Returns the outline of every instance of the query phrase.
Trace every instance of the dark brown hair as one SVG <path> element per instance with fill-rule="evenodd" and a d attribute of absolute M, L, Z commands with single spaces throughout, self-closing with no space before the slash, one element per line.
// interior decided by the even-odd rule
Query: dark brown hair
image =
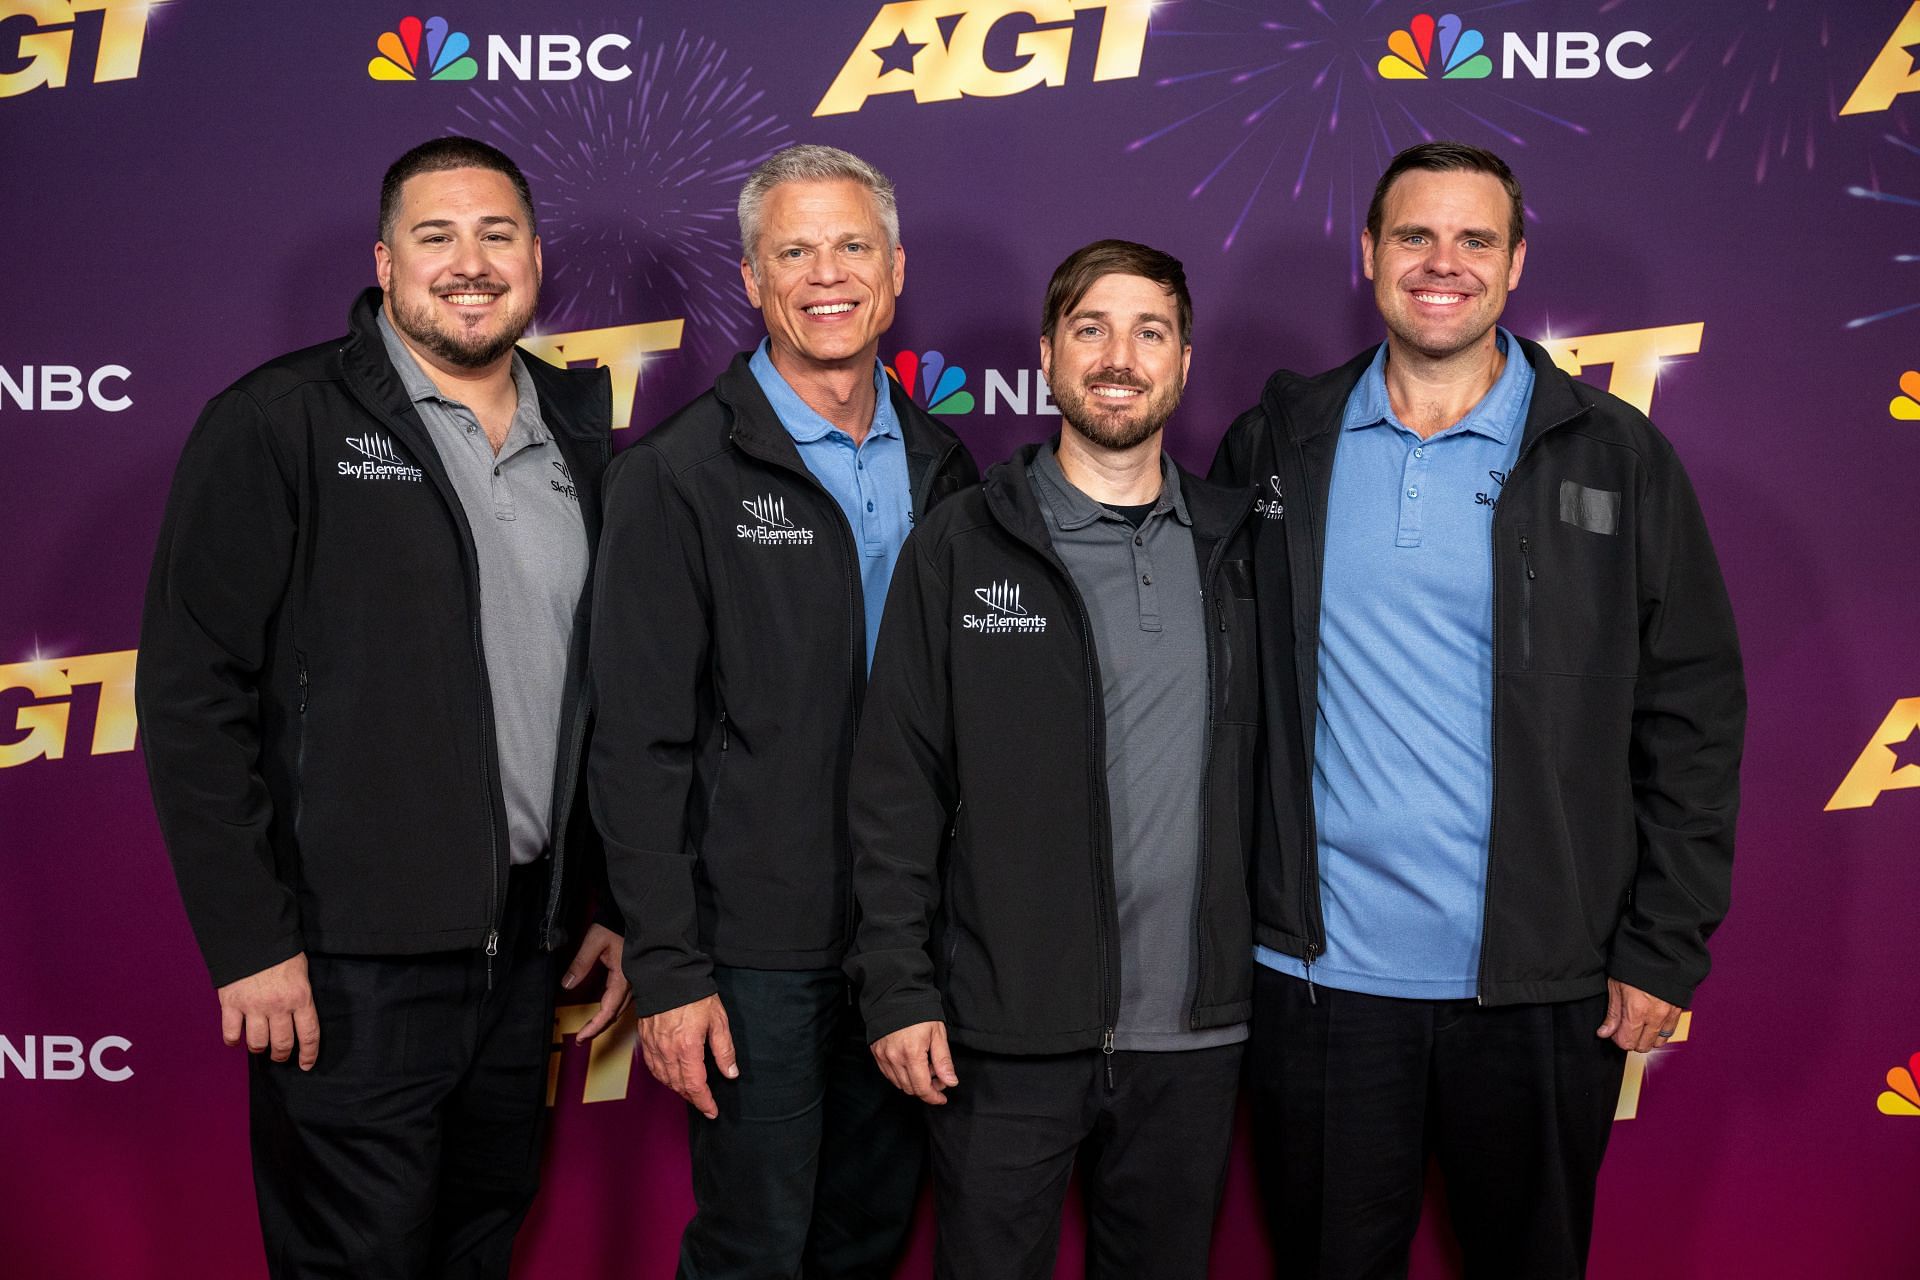
<path fill-rule="evenodd" d="M 379 220 L 379 239 L 386 244 L 393 230 L 392 223 L 399 209 L 402 188 L 407 180 L 420 174 L 472 167 L 500 172 L 511 181 L 527 216 L 529 234 L 537 234 L 537 220 L 527 180 L 515 162 L 498 149 L 478 140 L 456 135 L 450 135 L 432 139 L 408 150 L 387 169 L 381 185 Z"/>
<path fill-rule="evenodd" d="M 1402 151 L 1393 158 L 1377 183 L 1368 210 L 1366 228 L 1376 244 L 1381 236 L 1384 201 L 1391 186 L 1402 174 L 1415 169 L 1439 172 L 1475 172 L 1489 174 L 1500 181 L 1510 200 L 1509 251 L 1524 240 L 1524 203 L 1520 185 L 1508 165 L 1492 151 L 1455 141 L 1437 141 L 1418 144 Z"/>
<path fill-rule="evenodd" d="M 1062 262 L 1053 274 L 1046 293 L 1041 328 L 1041 335 L 1050 339 L 1059 320 L 1077 306 L 1100 278 L 1114 274 L 1136 275 L 1151 280 L 1176 298 L 1181 345 L 1191 345 L 1192 305 L 1183 265 L 1177 258 L 1141 243 L 1107 238 L 1081 247 Z"/>

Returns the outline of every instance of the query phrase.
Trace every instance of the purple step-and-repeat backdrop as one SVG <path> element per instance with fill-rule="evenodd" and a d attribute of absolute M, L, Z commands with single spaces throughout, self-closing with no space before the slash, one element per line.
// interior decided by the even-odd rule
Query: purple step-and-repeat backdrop
<path fill-rule="evenodd" d="M 698 392 L 759 330 L 739 286 L 732 199 L 752 164 L 789 141 L 828 141 L 869 157 L 897 179 L 910 272 L 884 360 L 988 462 L 1054 428 L 1034 341 L 1047 273 L 1073 247 L 1103 235 L 1144 239 L 1186 259 L 1198 311 L 1191 390 L 1170 431 L 1176 454 L 1198 466 L 1273 368 L 1321 369 L 1379 336 L 1356 245 L 1372 180 L 1397 148 L 1456 136 L 1504 152 L 1528 189 L 1531 255 L 1506 323 L 1551 343 L 1566 367 L 1646 408 L 1676 443 L 1699 488 L 1739 613 L 1753 699 L 1735 905 L 1683 1040 L 1631 1063 L 1598 1210 L 1594 1275 L 1893 1277 L 1920 1274 L 1920 929 L 1920 603 L 1912 542 L 1920 466 L 1920 96 L 1920 5 L 1901 0 L 1457 0 L 1455 13 L 1421 0 L 647 0 L 453 0 L 431 12 L 390 0 L 245 5 L 202 0 L 0 0 L 0 806 L 0 1272 L 30 1278 L 261 1275 L 245 1145 L 243 1062 L 226 1049 L 149 810 L 130 695 L 141 590 L 173 460 L 203 400 L 257 362 L 342 332 L 349 298 L 371 278 L 377 182 L 388 161 L 424 136 L 455 130 L 497 143 L 525 165 L 541 209 L 548 273 L 534 347 L 556 360 L 610 365 L 624 442 Z M 520 1253 L 527 1275 L 666 1277 L 689 1206 L 682 1110 L 635 1062 L 631 1028 L 589 1050 L 571 1044 L 585 1007 L 562 1007 L 554 1034 L 550 1171 Z M 1269 1256 L 1242 1150 L 1221 1225 L 1215 1275 L 1257 1275 Z M 1444 1230 L 1428 1227 L 1417 1248 L 1420 1277 L 1458 1270 Z M 923 1225 L 903 1275 L 925 1276 L 931 1240 Z"/>

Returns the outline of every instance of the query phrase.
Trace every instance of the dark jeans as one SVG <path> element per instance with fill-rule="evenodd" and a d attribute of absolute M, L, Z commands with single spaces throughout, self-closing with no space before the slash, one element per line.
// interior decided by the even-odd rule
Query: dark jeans
<path fill-rule="evenodd" d="M 309 976 L 321 1030 L 320 1056 L 311 1073 L 257 1054 L 250 1061 L 251 1140 L 257 1197 L 269 1272 L 278 1280 L 294 1277 L 506 1277 L 514 1239 L 537 1191 L 556 972 L 555 956 L 537 950 L 536 938 L 548 869 L 544 862 L 512 872 L 490 987 L 487 958 L 479 949 L 398 957 L 308 953 Z"/>
<path fill-rule="evenodd" d="M 1257 1162 L 1281 1277 L 1329 1280 L 1386 1280 L 1408 1275 L 1410 1245 L 1420 1218 L 1427 1156 L 1436 1156 L 1446 1183 L 1449 1210 L 1469 1279 L 1570 1280 L 1585 1273 L 1598 1173 L 1609 1137 L 1626 1055 L 1593 1033 L 1605 1018 L 1606 995 L 1552 1004 L 1482 1007 L 1472 999 L 1435 1001 L 1392 999 L 1315 986 L 1261 966 L 1256 974 L 1254 1034 L 1250 1065 Z"/>
<path fill-rule="evenodd" d="M 925 1144 L 919 1103 L 889 1086 L 871 1058 L 845 976 L 840 970 L 774 971 L 716 967 L 714 973 L 737 1053 L 739 1078 L 729 1082 L 709 1063 L 708 1078 L 720 1115 L 711 1122 L 689 1107 L 690 1146 L 697 1213 L 683 1235 L 678 1275 L 686 1280 L 781 1280 L 802 1277 L 886 1279 L 902 1250 L 920 1184 Z"/>
<path fill-rule="evenodd" d="M 938 1223 L 936 1274 L 944 1280 L 1052 1277 L 1069 1174 L 1078 1162 L 1088 1216 L 1087 1276 L 1115 1280 L 1177 1280 L 1206 1276 L 1213 1223 L 1224 1187 L 1243 1045 L 1184 1052 L 1088 1052 L 1027 1057 L 954 1050 L 958 1086 L 947 1090 L 947 1103 L 928 1108 Z"/>

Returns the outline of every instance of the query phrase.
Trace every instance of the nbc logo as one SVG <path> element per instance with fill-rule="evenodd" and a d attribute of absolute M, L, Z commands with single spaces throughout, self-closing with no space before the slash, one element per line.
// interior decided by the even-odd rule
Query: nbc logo
<path fill-rule="evenodd" d="M 1652 74 L 1650 64 L 1625 62 L 1628 47 L 1646 48 L 1652 37 L 1641 31 L 1622 31 L 1605 38 L 1592 32 L 1558 31 L 1532 33 L 1505 32 L 1501 37 L 1499 78 L 1510 80 L 1522 74 L 1534 79 L 1592 79 L 1604 69 L 1617 79 L 1636 80 Z M 1477 80 L 1491 77 L 1495 70 L 1486 38 L 1481 31 L 1467 28 L 1458 14 L 1419 14 L 1387 38 L 1388 53 L 1377 62 L 1377 72 L 1384 80 Z"/>
<path fill-rule="evenodd" d="M 1884 1115 L 1908 1117 L 1920 1116 L 1920 1051 L 1910 1057 L 1907 1066 L 1895 1066 L 1889 1070 L 1886 1077 L 1887 1089 L 1878 1095 L 1877 1110 Z"/>
<path fill-rule="evenodd" d="M 976 404 L 973 393 L 962 389 L 966 381 L 966 370 L 956 365 L 947 365 L 940 351 L 929 351 L 918 355 L 910 350 L 897 353 L 889 371 L 901 385 L 909 397 L 933 414 L 963 414 L 973 412 Z"/>
<path fill-rule="evenodd" d="M 1902 394 L 1893 398 L 1889 405 L 1889 413 L 1893 419 L 1905 421 L 1920 421 L 1920 371 L 1909 370 L 1900 375 L 1899 384 Z"/>
<path fill-rule="evenodd" d="M 1431 68 L 1438 67 L 1442 79 L 1482 79 L 1492 75 L 1493 63 L 1482 51 L 1486 41 L 1479 30 L 1465 29 L 1459 15 L 1447 14 L 1436 20 L 1431 14 L 1415 15 L 1407 28 L 1394 31 L 1388 39 L 1389 53 L 1380 59 L 1377 70 L 1383 79 L 1428 79 Z"/>
<path fill-rule="evenodd" d="M 380 53 L 368 63 L 368 74 L 374 80 L 411 81 L 421 78 L 422 68 L 430 80 L 464 81 L 476 78 L 479 71 L 478 63 L 468 53 L 471 41 L 465 33 L 452 31 L 445 17 L 434 16 L 423 23 L 418 17 L 408 16 L 399 21 L 396 30 L 383 33 L 375 44 Z"/>

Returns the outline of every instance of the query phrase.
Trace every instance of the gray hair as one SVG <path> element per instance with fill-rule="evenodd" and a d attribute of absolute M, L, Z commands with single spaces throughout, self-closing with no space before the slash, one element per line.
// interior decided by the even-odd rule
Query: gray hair
<path fill-rule="evenodd" d="M 899 220 L 893 182 L 871 164 L 845 150 L 818 144 L 798 144 L 781 149 L 759 165 L 748 177 L 737 200 L 743 259 L 758 273 L 756 254 L 764 203 L 768 193 L 776 186 L 786 182 L 851 180 L 863 186 L 871 193 L 887 237 L 889 251 L 899 245 Z"/>

